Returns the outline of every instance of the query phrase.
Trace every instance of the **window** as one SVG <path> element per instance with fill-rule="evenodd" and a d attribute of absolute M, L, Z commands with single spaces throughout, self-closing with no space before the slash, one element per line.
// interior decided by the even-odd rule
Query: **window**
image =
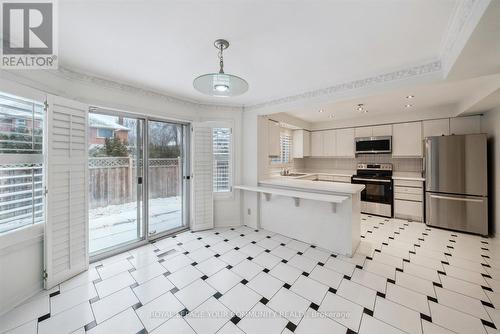
<path fill-rule="evenodd" d="M 213 192 L 231 192 L 231 163 L 230 159 L 231 153 L 231 128 L 213 128 Z"/>
<path fill-rule="evenodd" d="M 280 156 L 278 157 L 273 157 L 271 160 L 271 164 L 290 164 L 292 161 L 292 136 L 289 134 L 285 133 L 281 133 L 280 136 Z"/>
<path fill-rule="evenodd" d="M 43 221 L 43 132 L 44 110 L 43 104 L 0 93 L 0 229 L 1 233 Z"/>
<path fill-rule="evenodd" d="M 102 128 L 98 128 L 97 131 L 97 137 L 102 138 L 112 138 L 113 136 L 113 130 L 111 129 Z"/>

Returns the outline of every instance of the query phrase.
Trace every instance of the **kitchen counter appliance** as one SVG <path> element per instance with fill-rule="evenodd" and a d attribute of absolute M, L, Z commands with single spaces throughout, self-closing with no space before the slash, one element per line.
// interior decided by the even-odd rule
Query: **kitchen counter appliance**
<path fill-rule="evenodd" d="M 379 164 L 372 164 L 358 163 L 357 168 L 356 175 L 352 176 L 351 183 L 356 184 L 364 184 L 365 188 L 361 193 L 361 212 L 371 214 L 387 217 L 392 217 L 393 213 L 393 195 L 392 164 L 385 163 Z"/>
<path fill-rule="evenodd" d="M 433 226 L 483 235 L 488 235 L 487 159 L 487 138 L 485 134 L 476 134 L 472 135 L 458 135 L 429 137 L 425 139 L 425 158 L 424 162 L 426 183 L 425 189 L 426 209 L 426 224 Z"/>
<path fill-rule="evenodd" d="M 392 152 L 392 136 L 377 136 L 375 137 L 359 137 L 355 138 L 355 144 L 356 154 L 387 154 Z"/>

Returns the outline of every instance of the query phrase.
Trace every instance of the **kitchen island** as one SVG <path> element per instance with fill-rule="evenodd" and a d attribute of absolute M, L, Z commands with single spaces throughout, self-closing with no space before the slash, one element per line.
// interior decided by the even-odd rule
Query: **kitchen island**
<path fill-rule="evenodd" d="M 259 194 L 259 212 L 258 227 L 292 238 L 321 247 L 335 253 L 349 256 L 353 255 L 360 241 L 360 193 L 364 189 L 364 185 L 334 182 L 318 181 L 298 178 L 276 177 L 260 181 L 258 186 L 236 186 L 235 188 L 244 191 L 255 192 Z"/>

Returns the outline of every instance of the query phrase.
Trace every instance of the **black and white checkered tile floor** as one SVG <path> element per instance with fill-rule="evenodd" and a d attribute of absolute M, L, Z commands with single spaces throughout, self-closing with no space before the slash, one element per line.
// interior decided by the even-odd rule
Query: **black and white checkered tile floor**
<path fill-rule="evenodd" d="M 322 249 L 263 230 L 255 230 L 247 227 L 223 228 L 194 233 L 186 232 L 93 264 L 89 270 L 50 291 L 45 291 L 0 318 L 0 331 L 11 333 L 220 333 L 419 333 L 500 333 L 500 292 L 500 245 L 495 240 L 427 227 L 423 224 L 362 215 L 362 242 L 352 259 L 330 253 Z"/>

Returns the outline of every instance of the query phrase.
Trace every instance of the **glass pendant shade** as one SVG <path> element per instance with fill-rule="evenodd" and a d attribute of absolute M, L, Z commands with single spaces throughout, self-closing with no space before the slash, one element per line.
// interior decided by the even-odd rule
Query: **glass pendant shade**
<path fill-rule="evenodd" d="M 211 73 L 209 74 L 201 75 L 194 80 L 193 84 L 195 89 L 204 94 L 212 96 L 223 97 L 228 97 L 240 95 L 244 93 L 248 90 L 248 83 L 243 79 L 239 77 L 230 74 L 220 73 Z"/>
<path fill-rule="evenodd" d="M 219 63 L 220 69 L 218 73 L 211 73 L 199 76 L 192 82 L 195 89 L 202 93 L 210 96 L 223 97 L 230 97 L 240 95 L 246 92 L 249 87 L 248 83 L 243 79 L 234 75 L 224 73 L 224 68 L 223 51 L 229 47 L 229 42 L 223 39 L 219 39 L 214 42 L 214 46 L 219 50 Z"/>

